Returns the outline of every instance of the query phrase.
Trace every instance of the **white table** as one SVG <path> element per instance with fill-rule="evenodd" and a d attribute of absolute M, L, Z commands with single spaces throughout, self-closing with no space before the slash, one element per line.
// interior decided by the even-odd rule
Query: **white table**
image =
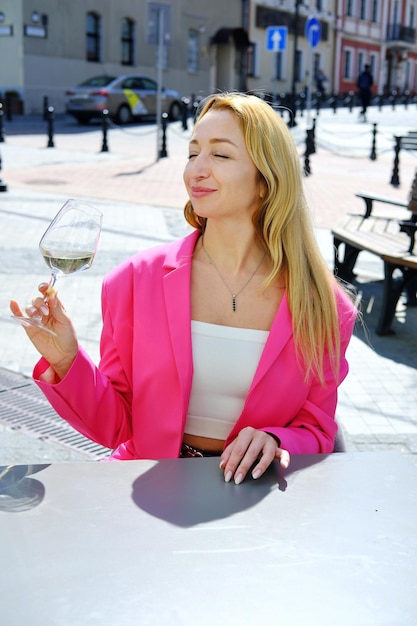
<path fill-rule="evenodd" d="M 288 626 L 414 626 L 417 622 L 417 468 L 407 457 L 389 453 L 358 453 L 294 457 L 287 472 L 274 466 L 265 478 L 237 485 L 224 483 L 217 458 L 118 462 L 92 462 L 15 468 L 9 475 L 9 489 L 0 481 L 0 625 L 5 626 L 83 626 L 110 624 L 117 626 L 251 625 L 274 624 Z"/>

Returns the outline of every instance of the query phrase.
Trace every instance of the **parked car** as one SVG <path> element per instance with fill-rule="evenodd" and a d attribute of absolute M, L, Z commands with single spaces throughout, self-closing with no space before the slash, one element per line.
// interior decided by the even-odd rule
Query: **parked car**
<path fill-rule="evenodd" d="M 72 116 L 81 124 L 86 124 L 93 118 L 101 117 L 103 110 L 107 109 L 111 118 L 122 124 L 130 123 L 136 118 L 141 118 L 155 116 L 157 107 L 157 82 L 151 78 L 139 75 L 125 75 L 117 77 L 102 75 L 87 80 L 76 87 L 66 91 L 66 112 Z M 182 111 L 181 97 L 178 92 L 162 88 L 161 93 L 161 113 L 167 113 L 171 122 L 180 119 Z"/>

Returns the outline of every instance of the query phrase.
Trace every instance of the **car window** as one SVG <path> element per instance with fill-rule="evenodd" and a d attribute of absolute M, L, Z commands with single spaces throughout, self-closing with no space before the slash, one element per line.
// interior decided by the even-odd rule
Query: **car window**
<path fill-rule="evenodd" d="M 140 89 L 140 85 L 139 80 L 135 77 L 129 77 L 124 80 L 121 86 L 122 89 L 128 89 L 135 90 Z"/>
<path fill-rule="evenodd" d="M 115 80 L 115 77 L 109 76 L 98 76 L 89 79 L 81 83 L 80 86 L 85 87 L 89 86 L 92 87 L 102 87 L 107 86 L 107 85 Z"/>
<path fill-rule="evenodd" d="M 143 86 L 142 88 L 155 91 L 157 90 L 157 86 L 156 82 L 151 79 L 145 78 L 142 79 Z"/>

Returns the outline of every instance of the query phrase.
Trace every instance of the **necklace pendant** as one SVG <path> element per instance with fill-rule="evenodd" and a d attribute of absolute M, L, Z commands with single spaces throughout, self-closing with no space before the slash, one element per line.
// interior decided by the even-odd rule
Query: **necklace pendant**
<path fill-rule="evenodd" d="M 232 308 L 233 312 L 236 312 L 236 294 L 232 294 Z"/>

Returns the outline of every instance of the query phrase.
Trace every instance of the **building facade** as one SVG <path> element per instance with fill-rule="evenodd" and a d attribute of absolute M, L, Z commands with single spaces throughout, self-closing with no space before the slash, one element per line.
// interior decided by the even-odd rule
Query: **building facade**
<path fill-rule="evenodd" d="M 249 51 L 248 68 L 248 86 L 252 89 L 265 89 L 271 93 L 307 91 L 309 85 L 314 90 L 318 89 L 317 78 L 320 71 L 325 78 L 324 87 L 325 92 L 349 93 L 356 90 L 357 77 L 366 64 L 370 65 L 375 80 L 374 93 L 406 92 L 417 93 L 417 0 L 313 0 L 308 4 L 300 0 L 252 0 L 248 28 L 252 46 Z M 271 51 L 266 49 L 267 29 L 274 26 L 285 26 L 289 32 L 285 50 Z M 312 47 L 307 36 L 309 20 L 313 17 L 319 22 L 321 34 L 318 43 Z"/>
<path fill-rule="evenodd" d="M 335 67 L 335 81 L 340 87 L 341 92 L 355 89 L 357 76 L 365 64 L 369 64 L 375 80 L 375 90 L 381 93 L 404 92 L 408 90 L 413 93 L 417 93 L 417 48 L 416 41 L 417 19 L 417 0 L 338 0 L 337 13 L 337 25 L 335 39 L 335 52 L 337 56 Z"/>
<path fill-rule="evenodd" d="M 45 96 L 58 112 L 64 110 L 65 90 L 93 76 L 105 74 L 115 75 L 137 73 L 157 78 L 157 64 L 162 64 L 162 86 L 178 90 L 183 96 L 196 95 L 203 96 L 217 89 L 239 89 L 241 85 L 242 67 L 247 48 L 247 34 L 242 31 L 242 0 L 168 0 L 156 2 L 145 0 L 33 0 L 0 0 L 0 94 L 17 93 L 23 101 L 26 114 L 40 112 Z"/>
<path fill-rule="evenodd" d="M 0 96 L 4 99 L 8 93 L 18 97 L 25 113 L 40 113 L 46 96 L 57 112 L 63 111 L 66 90 L 95 75 L 141 73 L 157 79 L 159 70 L 163 86 L 177 90 L 184 96 L 204 96 L 217 90 L 248 90 L 275 95 L 313 91 L 345 93 L 355 90 L 358 74 L 365 64 L 371 65 L 375 81 L 374 92 L 417 92 L 417 0 L 210 0 L 18 0 L 0 0 Z M 270 47 L 268 38 L 271 27 L 285 28 L 285 46 L 277 45 Z M 319 37 L 311 38 L 308 28 L 313 18 Z"/>

